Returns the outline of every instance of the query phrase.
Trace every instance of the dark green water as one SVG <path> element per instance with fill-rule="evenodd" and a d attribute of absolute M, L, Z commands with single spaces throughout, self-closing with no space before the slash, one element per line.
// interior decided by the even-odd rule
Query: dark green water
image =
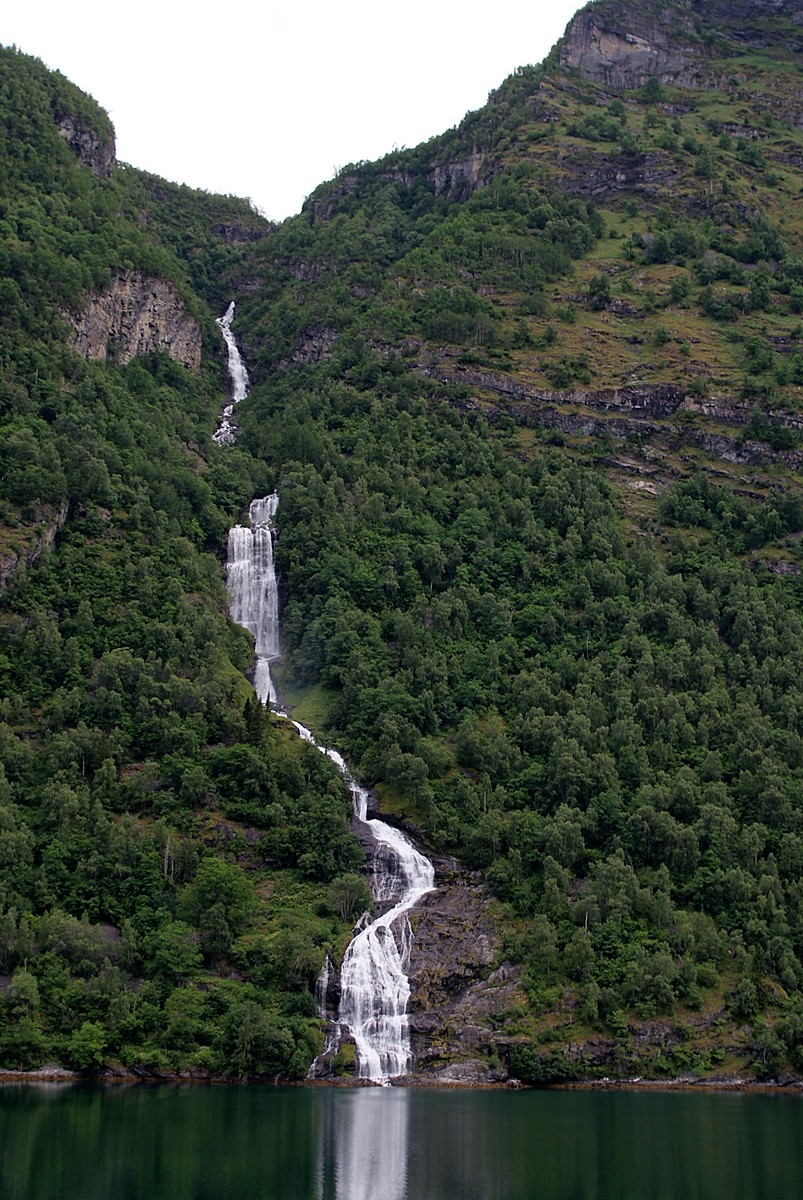
<path fill-rule="evenodd" d="M 466 1200 L 761 1200 L 803 1198 L 803 1097 L 715 1094 L 430 1091 L 397 1089 L 110 1087 L 43 1088 L 0 1086 L 0 1197 L 4 1200 Z"/>

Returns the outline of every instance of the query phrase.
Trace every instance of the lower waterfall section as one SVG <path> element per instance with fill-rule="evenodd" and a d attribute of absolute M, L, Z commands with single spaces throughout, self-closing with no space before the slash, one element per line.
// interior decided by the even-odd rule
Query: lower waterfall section
<path fill-rule="evenodd" d="M 375 902 L 382 912 L 373 920 L 365 913 L 346 952 L 341 969 L 341 998 L 339 1015 L 326 1045 L 332 1050 L 339 1030 L 346 1029 L 356 1044 L 358 1077 L 381 1082 L 408 1072 L 412 1068 L 407 1010 L 410 992 L 406 971 L 411 935 L 409 912 L 418 900 L 434 887 L 434 868 L 402 832 L 368 815 L 368 793 L 355 782 L 339 752 L 321 746 L 307 728 L 293 721 L 301 737 L 327 755 L 339 769 L 351 791 L 355 816 L 374 844 L 372 886 Z M 230 530 L 228 542 L 227 584 L 231 598 L 231 618 L 254 635 L 256 660 L 253 685 L 263 704 L 277 705 L 277 694 L 269 666 L 280 657 L 278 589 L 273 552 L 273 527 L 278 505 L 277 493 L 251 502 L 249 513 L 250 526 L 236 525 Z M 324 971 L 332 969 L 328 959 Z"/>
<path fill-rule="evenodd" d="M 351 791 L 356 821 L 362 824 L 374 843 L 372 885 L 375 903 L 386 910 L 373 920 L 364 913 L 344 956 L 340 976 L 341 992 L 337 1026 L 346 1027 L 356 1046 L 358 1077 L 380 1082 L 408 1073 L 412 1067 L 407 1006 L 411 990 L 406 973 L 412 933 L 408 914 L 420 898 L 435 887 L 433 864 L 415 848 L 404 833 L 380 820 L 368 818 L 368 792 L 354 781 L 342 756 L 335 750 L 322 748 L 306 728 L 294 722 L 301 736 L 326 753 L 338 767 Z M 331 970 L 327 959 L 324 972 Z"/>
<path fill-rule="evenodd" d="M 404 834 L 383 822 L 367 819 L 367 793 L 349 780 L 355 802 L 357 819 L 365 823 L 377 845 L 374 878 L 375 901 L 395 901 L 386 912 L 360 928 L 348 946 L 341 968 L 340 1022 L 348 1026 L 357 1048 L 357 1073 L 359 1077 L 381 1081 L 407 1073 L 412 1067 L 407 1009 L 411 989 L 406 973 L 412 933 L 408 914 L 419 899 L 435 887 L 433 865 L 415 849 Z"/>
<path fill-rule="evenodd" d="M 402 898 L 387 912 L 361 928 L 349 944 L 341 969 L 341 998 L 339 1019 L 350 1031 L 357 1047 L 357 1076 L 380 1082 L 409 1072 L 412 1067 L 407 1009 L 410 995 L 410 987 L 406 972 L 412 934 L 408 913 L 418 900 L 434 887 L 434 872 L 431 864 L 408 844 L 407 848 L 420 862 L 411 859 L 407 854 L 398 856 L 392 878 L 404 880 Z M 384 836 L 372 828 L 373 836 L 384 841 Z"/>

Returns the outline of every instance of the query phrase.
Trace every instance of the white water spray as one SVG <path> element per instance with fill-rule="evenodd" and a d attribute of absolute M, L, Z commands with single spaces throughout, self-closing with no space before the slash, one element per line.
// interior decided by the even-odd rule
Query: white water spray
<path fill-rule="evenodd" d="M 230 613 L 233 620 L 254 635 L 256 660 L 253 685 L 262 704 L 276 704 L 276 693 L 269 664 L 280 657 L 278 609 L 278 589 L 274 565 L 272 524 L 278 504 L 278 494 L 252 501 L 249 509 L 250 527 L 237 525 L 230 529 L 228 543 L 227 584 L 231 599 Z"/>
<path fill-rule="evenodd" d="M 228 350 L 228 369 L 232 387 L 231 402 L 223 408 L 219 425 L 212 439 L 221 444 L 232 444 L 236 439 L 236 425 L 233 419 L 234 408 L 248 393 L 250 386 L 248 373 L 231 330 L 231 325 L 235 310 L 235 302 L 232 300 L 224 314 L 216 322 L 221 329 Z"/>
<path fill-rule="evenodd" d="M 349 1027 L 357 1046 L 358 1076 L 381 1081 L 408 1073 L 412 1068 L 408 1011 L 410 987 L 406 972 L 412 941 L 409 913 L 419 899 L 434 888 L 434 870 L 430 861 L 418 852 L 401 832 L 377 820 L 367 823 L 380 848 L 384 870 L 376 874 L 379 892 L 395 891 L 399 898 L 388 911 L 360 929 L 348 947 L 341 968 L 341 999 L 339 1019 Z M 364 789 L 357 789 L 360 800 L 359 820 L 367 821 Z"/>
<path fill-rule="evenodd" d="M 301 737 L 333 760 L 350 788 L 356 819 L 372 837 L 375 849 L 372 855 L 374 900 L 381 906 L 392 905 L 374 920 L 364 913 L 343 959 L 341 970 L 341 1000 L 336 1031 L 332 1029 L 326 1043 L 331 1051 L 335 1033 L 344 1026 L 353 1037 L 357 1050 L 357 1076 L 383 1083 L 412 1069 L 407 1007 L 411 990 L 406 973 L 412 935 L 408 913 L 420 898 L 434 887 L 434 868 L 402 832 L 377 819 L 367 818 L 368 792 L 356 783 L 339 751 L 320 745 L 306 726 L 293 722 Z M 236 525 L 230 530 L 228 544 L 227 584 L 231 598 L 231 618 L 254 634 L 256 659 L 254 687 L 261 703 L 277 707 L 277 694 L 269 666 L 280 657 L 278 591 L 273 552 L 273 527 L 279 501 L 277 493 L 252 501 L 249 511 L 250 526 Z M 233 303 L 219 323 L 229 346 L 229 361 L 236 400 L 238 385 L 232 365 L 233 358 L 243 371 L 245 395 L 249 381 L 229 328 Z M 220 442 L 234 441 L 234 432 L 225 411 L 215 438 Z M 327 959 L 319 986 L 319 1006 L 324 1010 L 331 962 Z"/>
<path fill-rule="evenodd" d="M 351 791 L 356 820 L 365 826 L 375 843 L 373 882 L 374 901 L 393 905 L 374 920 L 363 914 L 341 965 L 341 995 L 338 1023 L 347 1027 L 357 1047 L 357 1076 L 384 1083 L 413 1069 L 407 1008 L 411 991 L 406 973 L 412 938 L 409 914 L 416 902 L 435 887 L 433 865 L 414 847 L 403 832 L 367 815 L 368 792 L 356 783 L 339 751 L 319 746 L 308 729 L 294 722 L 301 736 L 319 747 L 338 767 Z"/>

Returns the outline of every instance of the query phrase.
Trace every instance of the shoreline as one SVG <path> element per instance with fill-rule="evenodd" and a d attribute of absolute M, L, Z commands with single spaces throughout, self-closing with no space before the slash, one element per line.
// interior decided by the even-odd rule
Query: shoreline
<path fill-rule="evenodd" d="M 262 1077 L 236 1079 L 188 1072 L 156 1073 L 121 1070 L 86 1074 L 52 1064 L 33 1070 L 0 1069 L 0 1085 L 73 1086 L 77 1084 L 108 1085 L 184 1085 L 232 1087 L 261 1086 L 326 1088 L 359 1088 L 389 1086 L 393 1088 L 469 1091 L 601 1091 L 710 1092 L 788 1095 L 803 1094 L 803 1079 L 761 1081 L 741 1076 L 708 1078 L 686 1075 L 660 1080 L 636 1077 L 572 1080 L 550 1083 L 539 1087 L 517 1080 L 473 1082 L 418 1076 L 401 1076 L 384 1086 L 373 1081 L 348 1078 L 325 1080 L 286 1080 Z"/>

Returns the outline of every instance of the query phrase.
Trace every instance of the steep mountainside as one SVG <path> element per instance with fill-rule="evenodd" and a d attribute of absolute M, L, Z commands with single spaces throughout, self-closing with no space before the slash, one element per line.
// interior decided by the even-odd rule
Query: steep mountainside
<path fill-rule="evenodd" d="M 317 1048 L 310 986 L 328 945 L 338 959 L 346 927 L 335 917 L 356 865 L 341 784 L 247 699 L 248 639 L 226 624 L 221 571 L 225 530 L 256 493 L 279 488 L 284 693 L 302 718 L 341 745 L 389 815 L 411 822 L 438 852 L 443 888 L 421 905 L 412 960 L 414 1032 L 421 1066 L 454 1078 L 755 1073 L 766 1078 L 803 1071 L 803 625 L 801 618 L 803 371 L 803 116 L 799 83 L 803 6 L 793 3 L 598 0 L 580 12 L 544 65 L 521 68 L 456 128 L 422 146 L 346 168 L 281 227 L 269 226 L 241 202 L 182 189 L 112 162 L 109 124 L 87 98 L 25 56 L 2 52 L 9 188 L 3 193 L 0 487 L 4 506 L 2 821 L 10 871 L 0 916 L 6 980 L 1 1058 L 27 1066 L 48 1054 L 72 1061 L 301 1073 Z M 238 410 L 238 445 L 217 447 L 211 437 L 225 390 L 220 339 L 211 320 L 236 295 L 235 329 L 256 385 Z M 152 343 L 136 334 L 140 299 L 159 295 Z M 177 352 L 167 317 L 187 332 Z"/>
<path fill-rule="evenodd" d="M 774 1071 L 798 1058 L 800 768 L 797 686 L 800 631 L 801 274 L 799 68 L 801 29 L 797 7 L 599 4 L 584 9 L 543 67 L 521 69 L 456 129 L 419 148 L 348 168 L 312 196 L 302 213 L 253 248 L 253 271 L 262 285 L 243 297 L 238 328 L 259 384 L 243 408 L 241 446 L 280 466 L 287 689 L 326 721 L 391 811 L 412 814 L 433 841 L 481 871 L 501 906 L 495 951 L 521 972 L 518 993 L 505 982 L 494 1021 L 481 1001 L 464 1055 L 498 1056 L 529 1079 L 593 1072 Z M 454 1062 L 458 1007 L 421 1049 L 427 1062 Z M 433 992 L 432 953 L 424 950 L 416 999 L 424 1031 Z"/>
<path fill-rule="evenodd" d="M 303 1076 L 320 1040 L 312 988 L 326 949 L 348 934 L 339 896 L 329 897 L 330 883 L 361 863 L 346 790 L 323 756 L 271 728 L 243 674 L 252 661 L 249 637 L 229 623 L 220 557 L 227 530 L 250 495 L 271 485 L 269 470 L 211 439 L 227 389 L 222 341 L 202 292 L 207 277 L 221 278 L 238 257 L 239 231 L 262 236 L 269 227 L 242 201 L 193 193 L 114 166 L 112 127 L 93 101 L 35 60 L 0 50 L 3 171 L 0 175 L 0 581 L 0 1067 L 30 1068 L 52 1059 L 78 1069 L 177 1071 Z M 184 243 L 159 210 L 179 195 L 185 232 L 195 229 L 198 245 L 186 265 L 175 254 Z"/>

